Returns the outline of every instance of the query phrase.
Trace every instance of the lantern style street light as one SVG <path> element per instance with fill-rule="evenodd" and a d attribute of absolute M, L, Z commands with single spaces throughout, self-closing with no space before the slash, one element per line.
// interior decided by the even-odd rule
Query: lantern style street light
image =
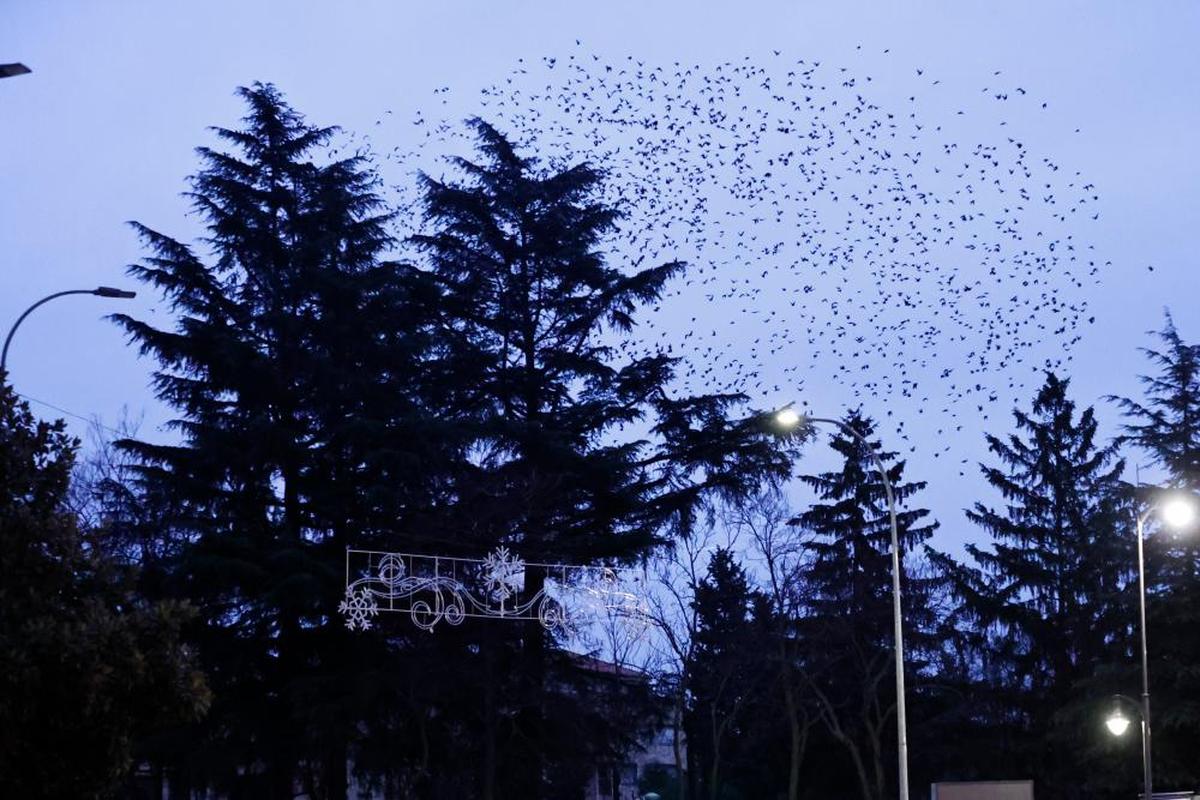
<path fill-rule="evenodd" d="M 94 289 L 84 290 L 67 290 L 51 294 L 34 303 L 25 310 L 11 327 L 0 351 L 0 374 L 5 373 L 9 347 L 16 330 L 29 314 L 37 308 L 46 303 L 59 297 L 78 294 L 86 294 L 109 298 L 130 299 L 136 296 L 136 292 L 101 286 Z"/>
<path fill-rule="evenodd" d="M 897 705 L 899 800 L 909 800 L 908 759 L 901 592 L 901 570 L 897 515 L 893 487 L 884 464 L 866 439 L 850 426 L 836 419 L 820 418 L 803 415 L 790 406 L 778 411 L 774 417 L 776 425 L 785 430 L 794 430 L 803 425 L 816 424 L 826 424 L 836 427 L 862 445 L 870 455 L 883 483 L 888 507 L 891 531 L 892 586 L 895 647 L 895 662 Z"/>
<path fill-rule="evenodd" d="M 1131 725 L 1131 721 L 1122 707 L 1122 703 L 1131 704 L 1140 719 L 1141 711 L 1137 703 L 1124 695 L 1115 695 L 1113 707 L 1109 714 L 1105 719 L 1105 726 L 1112 735 L 1118 737 L 1123 736 Z M 1142 725 L 1144 729 L 1144 719 Z"/>
<path fill-rule="evenodd" d="M 1152 798 L 1152 764 L 1150 699 L 1148 673 L 1145 570 L 1144 565 L 1144 527 L 1149 517 L 1157 512 L 1164 523 L 1173 528 L 1183 528 L 1190 524 L 1196 515 L 1196 503 L 1194 497 L 1181 493 L 1172 493 L 1154 503 L 1137 517 L 1136 526 L 1138 572 L 1140 640 L 1142 681 L 1141 708 L 1144 798 Z M 1129 727 L 1128 719 L 1121 721 L 1123 716 L 1118 707 L 1106 720 L 1106 725 L 1112 734 L 1121 735 Z"/>

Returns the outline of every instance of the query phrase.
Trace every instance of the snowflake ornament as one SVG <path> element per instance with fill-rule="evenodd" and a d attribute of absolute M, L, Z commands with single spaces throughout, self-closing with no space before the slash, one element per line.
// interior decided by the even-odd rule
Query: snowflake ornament
<path fill-rule="evenodd" d="M 370 589 L 364 588 L 358 590 L 347 588 L 346 595 L 338 607 L 338 611 L 344 615 L 347 628 L 351 630 L 367 631 L 372 627 L 371 619 L 380 612 L 374 596 Z"/>
<path fill-rule="evenodd" d="M 525 565 L 523 560 L 511 554 L 507 547 L 500 546 L 482 561 L 482 576 L 489 595 L 503 605 L 506 601 L 514 596 L 523 584 Z"/>

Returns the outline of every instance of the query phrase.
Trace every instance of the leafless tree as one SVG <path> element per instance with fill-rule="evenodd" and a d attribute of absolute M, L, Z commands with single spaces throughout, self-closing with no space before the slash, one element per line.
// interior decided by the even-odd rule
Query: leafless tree
<path fill-rule="evenodd" d="M 670 698 L 670 720 L 673 736 L 673 753 L 677 774 L 683 776 L 687 771 L 687 755 L 685 750 L 684 723 L 688 697 L 684 673 L 692 657 L 698 621 L 695 603 L 696 589 L 704 576 L 707 562 L 713 551 L 721 547 L 732 547 L 736 542 L 736 533 L 713 521 L 696 529 L 691 535 L 679 539 L 649 565 L 650 579 L 647 589 L 647 616 L 652 634 L 647 641 L 648 650 L 657 679 Z"/>
<path fill-rule="evenodd" d="M 141 426 L 141 417 L 134 418 L 126 407 L 113 427 L 106 426 L 96 417 L 89 426 L 86 443 L 73 472 L 68 498 L 69 509 L 79 521 L 81 530 L 94 534 L 93 541 L 110 555 L 128 563 L 139 561 L 142 556 L 139 546 L 126 535 L 129 526 L 117 524 L 137 519 L 140 515 L 141 502 L 136 490 L 135 460 L 116 445 L 117 440 L 135 438 Z"/>

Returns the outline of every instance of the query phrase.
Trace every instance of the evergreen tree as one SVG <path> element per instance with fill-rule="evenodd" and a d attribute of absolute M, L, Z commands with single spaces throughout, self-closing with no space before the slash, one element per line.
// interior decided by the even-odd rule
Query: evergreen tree
<path fill-rule="evenodd" d="M 762 599 L 729 548 L 719 548 L 710 558 L 706 575 L 697 586 L 694 602 L 697 624 L 694 646 L 684 675 L 691 696 L 685 723 L 688 744 L 689 772 L 693 797 L 711 800 L 743 796 L 730 773 L 742 772 L 748 765 L 762 771 L 761 759 L 749 747 L 748 734 L 757 722 L 749 715 L 757 700 L 768 690 L 766 680 L 769 674 L 761 651 L 765 643 L 755 614 L 762 611 Z"/>
<path fill-rule="evenodd" d="M 844 459 L 840 470 L 800 478 L 817 493 L 818 502 L 792 521 L 812 538 L 805 542 L 812 559 L 806 582 L 807 608 L 797 624 L 806 650 L 801 667 L 809 693 L 827 735 L 841 752 L 862 800 L 877 800 L 895 795 L 891 753 L 895 753 L 895 720 L 893 604 L 891 569 L 891 527 L 884 486 L 871 454 L 873 450 L 884 463 L 896 499 L 899 540 L 902 555 L 906 668 L 916 677 L 924 665 L 935 623 L 930 602 L 934 588 L 932 579 L 916 575 L 910 553 L 931 536 L 938 524 L 924 521 L 929 511 L 905 508 L 905 502 L 926 486 L 924 482 L 903 482 L 904 462 L 872 440 L 874 422 L 852 411 L 843 422 L 869 442 L 870 448 L 842 431 L 833 435 L 831 445 Z"/>
<path fill-rule="evenodd" d="M 1200 679 L 1194 666 L 1200 662 L 1200 539 L 1195 528 L 1177 533 L 1157 529 L 1157 516 L 1147 521 L 1151 532 L 1146 550 L 1150 671 L 1151 675 L 1154 769 L 1157 782 L 1182 786 L 1200 783 L 1200 770 L 1194 755 L 1200 751 Z M 1184 341 L 1168 313 L 1163 328 L 1156 334 L 1162 345 L 1157 349 L 1142 349 L 1157 372 L 1140 377 L 1145 390 L 1143 399 L 1115 398 L 1127 417 L 1124 440 L 1136 445 L 1166 472 L 1169 486 L 1195 494 L 1200 492 L 1200 346 Z"/>
<path fill-rule="evenodd" d="M 820 780 L 804 773 L 812 731 L 819 723 L 815 706 L 808 694 L 802 667 L 807 643 L 803 637 L 803 619 L 808 600 L 808 571 L 811 566 L 811 555 L 794 525 L 788 524 L 794 516 L 780 489 L 771 488 L 726 518 L 737 534 L 749 534 L 762 599 L 755 616 L 760 635 L 752 649 L 762 664 L 769 682 L 753 701 L 747 715 L 756 722 L 748 738 L 753 757 L 741 780 L 749 796 L 776 796 L 790 800 L 799 800 L 805 787 L 819 786 Z"/>
<path fill-rule="evenodd" d="M 1157 370 L 1157 374 L 1140 376 L 1146 396 L 1140 401 L 1128 398 L 1108 398 L 1116 400 L 1127 418 L 1124 440 L 1136 444 L 1154 457 L 1158 464 L 1167 470 L 1170 477 L 1176 485 L 1194 490 L 1200 485 L 1200 345 L 1189 344 L 1181 338 L 1168 312 L 1163 328 L 1155 334 L 1163 344 L 1160 349 L 1143 348 L 1142 351 Z"/>
<path fill-rule="evenodd" d="M 0 796 L 28 798 L 112 798 L 132 768 L 135 741 L 162 726 L 201 715 L 208 700 L 206 688 L 179 636 L 190 610 L 178 604 L 149 602 L 134 591 L 135 575 L 101 555 L 105 529 L 81 531 L 66 504 L 77 443 L 65 434 L 63 424 L 37 421 L 0 376 Z"/>
<path fill-rule="evenodd" d="M 387 643 L 349 638 L 331 615 L 341 593 L 343 552 L 351 543 L 372 544 L 416 528 L 434 502 L 440 462 L 429 441 L 440 429 L 415 398 L 425 351 L 426 300 L 432 290 L 417 271 L 384 262 L 390 217 L 374 190 L 376 179 L 361 157 L 332 161 L 328 145 L 336 129 L 312 127 L 268 84 L 238 90 L 249 109 L 242 128 L 214 130 L 228 150 L 199 148 L 203 168 L 191 179 L 190 199 L 207 228 L 207 260 L 184 243 L 137 224 L 151 255 L 130 272 L 160 290 L 178 316 L 175 330 L 163 330 L 123 315 L 115 318 L 160 365 L 154 380 L 158 397 L 178 411 L 179 444 L 121 443 L 138 458 L 143 495 L 167 511 L 173 556 L 163 586 L 195 601 L 203 613 L 194 635 L 217 696 L 203 734 L 193 731 L 176 759 L 182 781 L 253 795 L 292 798 L 298 785 L 318 797 L 344 797 L 348 750 L 368 709 L 377 708 L 372 666 L 386 662 Z"/>
<path fill-rule="evenodd" d="M 423 176 L 429 231 L 415 238 L 445 294 L 445 339 L 439 362 L 455 392 L 446 394 L 454 412 L 468 418 L 474 474 L 459 484 L 461 517 L 445 519 L 442 529 L 455 546 L 474 554 L 504 542 L 532 563 L 630 562 L 645 556 L 673 532 L 688 530 L 700 504 L 716 494 L 736 500 L 786 471 L 789 455 L 770 435 L 764 415 L 730 420 L 729 413 L 745 399 L 737 395 L 670 397 L 675 360 L 660 352 L 624 359 L 621 354 L 640 307 L 657 299 L 668 281 L 684 269 L 678 262 L 629 272 L 607 264 L 602 248 L 620 216 L 597 199 L 603 174 L 586 164 L 546 171 L 489 124 L 475 120 L 480 160 L 455 160 L 462 179 L 443 181 Z M 505 660 L 499 648 L 519 654 L 518 681 L 505 686 L 503 694 L 521 707 L 505 763 L 522 763 L 505 794 L 537 798 L 547 792 L 549 730 L 546 703 L 548 641 L 539 625 L 532 624 L 485 648 L 491 660 Z M 500 754 L 489 749 L 482 756 L 484 797 L 494 797 Z M 531 594 L 542 588 L 546 576 L 528 569 L 524 585 Z M 483 687 L 490 731 L 495 731 L 496 708 L 486 704 L 495 691 Z"/>
<path fill-rule="evenodd" d="M 1049 372 L 1029 412 L 1014 411 L 1017 431 L 1003 438 L 989 434 L 986 442 L 1001 466 L 980 465 L 985 477 L 1004 499 L 1001 509 L 978 503 L 966 515 L 992 537 L 991 547 L 967 546 L 973 565 L 954 565 L 942 554 L 938 560 L 953 573 L 961 618 L 978 654 L 974 695 L 979 708 L 988 711 L 975 734 L 989 739 L 978 748 L 990 758 L 990 777 L 1025 774 L 1034 778 L 1040 791 L 1062 798 L 1098 797 L 1112 777 L 1091 760 L 1102 746 L 1099 719 L 1109 700 L 1089 683 L 1099 668 L 1112 662 L 1127 647 L 1131 608 L 1125 589 L 1133 561 L 1126 494 L 1120 479 L 1124 465 L 1113 444 L 1096 443 L 1097 422 L 1091 407 L 1079 413 L 1067 394 L 1068 381 Z"/>

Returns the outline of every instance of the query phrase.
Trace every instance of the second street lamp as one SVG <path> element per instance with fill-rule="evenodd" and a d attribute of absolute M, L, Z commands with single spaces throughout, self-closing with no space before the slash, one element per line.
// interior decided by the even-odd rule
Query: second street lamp
<path fill-rule="evenodd" d="M 1105 726 L 1112 735 L 1119 737 L 1126 733 L 1131 724 L 1130 718 L 1126 715 L 1122 706 L 1122 702 L 1131 704 L 1140 716 L 1140 708 L 1136 702 L 1122 695 L 1115 695 L 1113 708 L 1105 719 Z M 1144 735 L 1144 720 L 1143 722 L 1143 737 Z"/>
<path fill-rule="evenodd" d="M 1142 701 L 1141 705 L 1143 758 L 1144 772 L 1143 778 L 1145 798 L 1153 798 L 1152 784 L 1151 727 L 1146 614 L 1146 589 L 1144 559 L 1144 526 L 1150 516 L 1157 512 L 1165 523 L 1174 528 L 1181 528 L 1189 525 L 1196 515 L 1195 499 L 1188 495 L 1180 493 L 1169 495 L 1149 507 L 1137 517 L 1136 525 L 1141 664 L 1142 680 Z M 1108 719 L 1114 723 L 1107 727 L 1116 734 L 1114 726 L 1121 727 L 1115 714 Z"/>
<path fill-rule="evenodd" d="M 785 430 L 793 430 L 804 424 L 825 424 L 834 426 L 851 437 L 866 449 L 880 475 L 884 488 L 888 507 L 891 535 L 892 585 L 897 704 L 897 716 L 899 792 L 899 800 L 909 800 L 907 731 L 905 689 L 901 586 L 901 566 L 897 515 L 893 487 L 884 464 L 866 439 L 853 428 L 839 420 L 802 415 L 793 408 L 787 406 L 775 414 L 775 423 Z"/>
<path fill-rule="evenodd" d="M 30 313 L 42 305 L 52 300 L 63 296 L 79 294 L 86 294 L 109 298 L 130 299 L 136 297 L 136 292 L 118 289 L 105 286 L 100 286 L 94 289 L 82 290 L 83 289 L 61 291 L 49 295 L 32 304 L 19 316 L 10 329 L 5 339 L 2 350 L 0 350 L 0 374 L 6 374 L 7 356 L 10 344 L 17 329 Z"/>

